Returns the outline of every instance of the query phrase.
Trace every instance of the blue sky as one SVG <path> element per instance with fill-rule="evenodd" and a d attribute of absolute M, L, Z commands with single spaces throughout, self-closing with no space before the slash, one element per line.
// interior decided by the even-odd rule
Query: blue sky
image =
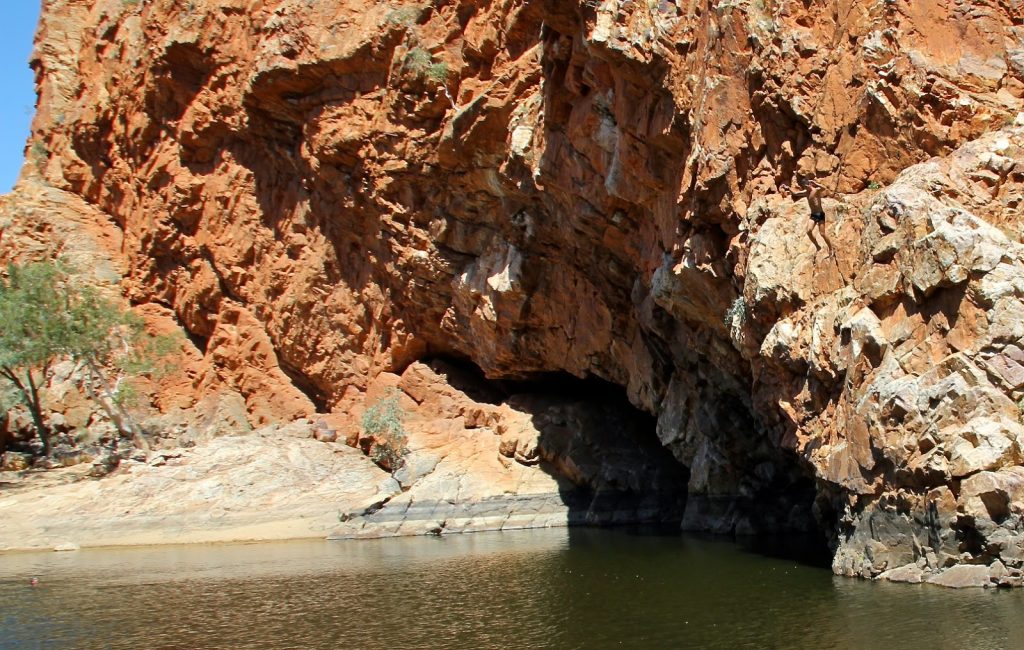
<path fill-rule="evenodd" d="M 0 40 L 0 92 L 3 96 L 0 106 L 0 186 L 0 193 L 8 193 L 16 180 L 22 163 L 25 143 L 34 109 L 35 99 L 33 75 L 28 63 L 40 8 L 40 0 L 4 0 L 0 5 L 0 23 L 3 27 L 3 36 Z"/>

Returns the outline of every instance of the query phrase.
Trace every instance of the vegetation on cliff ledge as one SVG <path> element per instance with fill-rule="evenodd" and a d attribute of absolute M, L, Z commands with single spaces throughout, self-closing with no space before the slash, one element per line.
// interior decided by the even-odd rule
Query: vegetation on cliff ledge
<path fill-rule="evenodd" d="M 406 444 L 407 435 L 402 423 L 405 413 L 399 404 L 397 391 L 391 391 L 367 409 L 362 418 L 362 424 L 364 435 L 372 439 L 370 457 L 377 464 L 383 468 L 393 472 L 397 470 L 408 452 Z"/>

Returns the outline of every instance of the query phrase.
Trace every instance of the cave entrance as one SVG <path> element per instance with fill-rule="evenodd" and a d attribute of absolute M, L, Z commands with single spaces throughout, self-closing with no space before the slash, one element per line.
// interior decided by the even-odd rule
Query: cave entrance
<path fill-rule="evenodd" d="M 528 415 L 537 433 L 536 460 L 541 468 L 559 481 L 561 500 L 568 507 L 568 524 L 594 526 L 640 524 L 670 527 L 678 532 L 684 514 L 689 472 L 657 439 L 655 418 L 630 404 L 623 387 L 595 378 L 581 379 L 565 373 L 545 373 L 514 379 L 489 379 L 473 362 L 449 357 L 433 357 L 423 361 L 444 377 L 450 385 L 477 401 L 498 405 L 503 404 Z"/>
<path fill-rule="evenodd" d="M 654 532 L 679 534 L 685 531 L 713 534 L 737 540 L 749 552 L 827 567 L 831 557 L 825 537 L 811 510 L 817 493 L 814 481 L 795 458 L 778 449 L 767 449 L 763 428 L 757 426 L 743 405 L 720 394 L 715 398 L 706 394 L 706 408 L 717 412 L 709 419 L 723 425 L 719 442 L 737 450 L 756 450 L 743 460 L 750 468 L 736 466 L 751 476 L 732 496 L 709 497 L 705 494 L 688 494 L 692 470 L 658 439 L 656 417 L 631 405 L 622 387 L 594 377 L 581 379 L 565 373 L 543 373 L 511 379 L 490 379 L 471 361 L 450 357 L 433 357 L 423 360 L 457 389 L 478 402 L 507 406 L 527 414 L 539 433 L 538 444 L 543 469 L 562 479 L 561 501 L 569 508 L 569 525 L 597 526 L 637 524 L 655 525 Z"/>

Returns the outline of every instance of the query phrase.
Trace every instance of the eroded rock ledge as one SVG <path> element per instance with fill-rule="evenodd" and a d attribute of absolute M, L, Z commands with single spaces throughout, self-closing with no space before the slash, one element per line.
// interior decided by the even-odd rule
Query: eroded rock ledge
<path fill-rule="evenodd" d="M 179 321 L 196 345 L 187 409 L 207 387 L 238 393 L 254 425 L 321 415 L 358 417 L 378 383 L 436 357 L 470 360 L 490 379 L 518 380 L 557 372 L 621 386 L 633 406 L 655 417 L 657 437 L 686 470 L 686 527 L 731 532 L 806 528 L 812 518 L 832 539 L 837 573 L 889 577 L 950 569 L 1015 579 L 1023 565 L 1020 400 L 1024 395 L 1022 225 L 1024 194 L 1024 52 L 1021 2 L 827 4 L 782 2 L 456 1 L 430 4 L 341 1 L 83 3 L 59 0 L 46 4 L 35 60 L 41 99 L 25 176 L 72 194 L 117 225 L 127 298 Z M 806 207 L 787 192 L 794 174 L 814 175 L 836 195 L 825 203 L 835 251 L 818 251 L 805 235 Z"/>

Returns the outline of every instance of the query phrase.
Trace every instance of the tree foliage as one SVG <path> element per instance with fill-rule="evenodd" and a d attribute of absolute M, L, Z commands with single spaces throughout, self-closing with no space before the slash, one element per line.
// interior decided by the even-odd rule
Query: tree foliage
<path fill-rule="evenodd" d="M 363 432 L 374 440 L 370 453 L 371 460 L 393 472 L 398 469 L 408 451 L 406 446 L 407 436 L 402 421 L 406 414 L 399 404 L 398 392 L 393 389 L 367 409 L 362 418 Z"/>
<path fill-rule="evenodd" d="M 121 308 L 119 304 L 101 295 L 95 288 L 75 283 L 60 265 L 52 262 L 8 265 L 6 278 L 0 280 L 0 377 L 7 380 L 30 413 L 45 453 L 49 454 L 51 430 L 44 417 L 39 391 L 49 377 L 52 366 L 60 360 L 70 359 L 89 377 L 83 383 L 90 396 L 103 410 L 123 435 L 129 435 L 141 443 L 140 430 L 125 407 L 123 398 L 124 380 L 132 373 L 149 372 L 158 358 L 166 353 L 164 343 L 143 340 L 141 319 Z"/>

